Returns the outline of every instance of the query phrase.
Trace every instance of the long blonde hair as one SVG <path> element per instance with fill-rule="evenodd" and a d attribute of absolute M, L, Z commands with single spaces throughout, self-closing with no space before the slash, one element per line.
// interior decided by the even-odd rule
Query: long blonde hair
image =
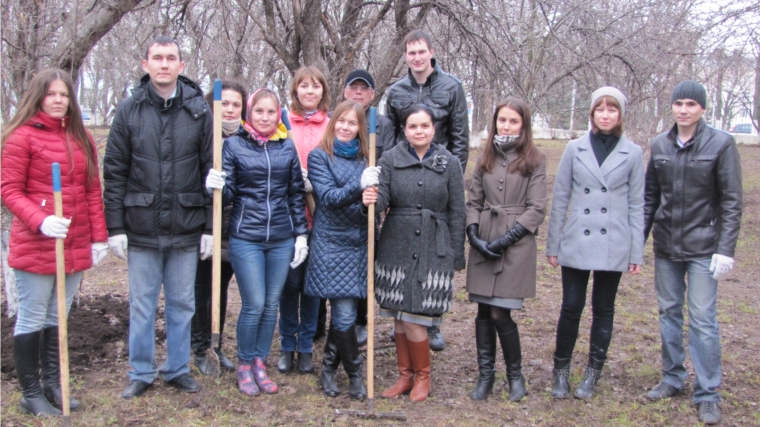
<path fill-rule="evenodd" d="M 96 155 L 91 144 L 91 136 L 84 126 L 80 109 L 77 99 L 74 82 L 68 73 L 59 69 L 49 69 L 40 72 L 33 78 L 19 105 L 18 110 L 2 133 L 0 146 L 4 147 L 9 136 L 17 129 L 22 126 L 38 114 L 52 82 L 59 80 L 65 83 L 68 93 L 69 102 L 67 114 L 69 121 L 66 131 L 67 144 L 73 140 L 85 155 L 87 178 L 89 180 L 97 176 L 98 172 L 96 165 Z"/>

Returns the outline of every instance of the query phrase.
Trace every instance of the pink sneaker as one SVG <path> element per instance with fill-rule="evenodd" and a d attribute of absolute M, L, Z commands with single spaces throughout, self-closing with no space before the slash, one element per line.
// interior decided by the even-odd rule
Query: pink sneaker
<path fill-rule="evenodd" d="M 261 358 L 256 357 L 253 362 L 253 376 L 261 390 L 265 393 L 269 394 L 273 394 L 277 393 L 278 389 L 276 384 L 267 377 L 265 365 Z"/>
<path fill-rule="evenodd" d="M 237 380 L 239 391 L 244 394 L 250 396 L 256 396 L 260 394 L 260 391 L 253 376 L 252 369 L 252 365 L 249 363 L 242 363 L 240 361 L 237 371 Z"/>

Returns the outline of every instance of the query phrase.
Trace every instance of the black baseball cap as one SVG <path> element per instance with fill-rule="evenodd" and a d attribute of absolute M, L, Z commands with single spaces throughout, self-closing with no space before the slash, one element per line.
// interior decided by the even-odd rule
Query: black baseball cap
<path fill-rule="evenodd" d="M 360 69 L 353 71 L 349 73 L 346 79 L 346 86 L 350 85 L 357 80 L 362 80 L 366 82 L 370 88 L 375 89 L 375 85 L 374 80 L 370 74 L 367 71 Z"/>

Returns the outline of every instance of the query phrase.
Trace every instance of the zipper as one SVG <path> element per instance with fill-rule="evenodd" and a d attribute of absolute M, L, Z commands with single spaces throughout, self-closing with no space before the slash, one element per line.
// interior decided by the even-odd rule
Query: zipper
<path fill-rule="evenodd" d="M 418 97 L 418 101 L 416 102 L 421 102 L 422 98 L 422 92 L 423 86 L 420 86 Z"/>
<path fill-rule="evenodd" d="M 267 177 L 267 196 L 266 200 L 267 210 L 267 218 L 266 237 L 265 241 L 269 241 L 270 230 L 271 214 L 270 198 L 271 182 L 271 165 L 270 158 L 268 152 L 267 143 L 265 143 L 264 148 L 267 161 L 268 176 Z"/>
<path fill-rule="evenodd" d="M 244 198 L 241 198 L 242 208 L 240 218 L 237 225 L 236 232 L 238 233 L 240 232 L 240 228 L 242 223 L 245 211 L 245 205 Z"/>

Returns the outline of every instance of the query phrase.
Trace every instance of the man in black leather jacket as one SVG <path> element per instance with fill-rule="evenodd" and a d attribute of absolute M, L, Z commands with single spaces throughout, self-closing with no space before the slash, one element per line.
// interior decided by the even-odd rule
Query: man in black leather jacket
<path fill-rule="evenodd" d="M 408 74 L 389 87 L 386 104 L 386 114 L 393 124 L 397 141 L 404 137 L 400 119 L 402 111 L 416 103 L 422 103 L 430 107 L 434 113 L 435 133 L 433 143 L 443 145 L 455 156 L 459 159 L 464 173 L 467 164 L 469 144 L 469 124 L 467 102 L 461 81 L 452 75 L 442 71 L 433 57 L 434 53 L 430 36 L 421 30 L 414 30 L 405 37 L 405 57 L 408 67 Z"/>
<path fill-rule="evenodd" d="M 742 186 L 740 158 L 734 138 L 729 134 L 708 126 L 702 116 L 705 110 L 706 94 L 704 86 L 687 79 L 676 86 L 671 99 L 673 116 L 676 123 L 671 130 L 654 138 L 651 144 L 651 155 L 646 174 L 645 197 L 645 236 L 652 230 L 655 258 L 655 286 L 657 293 L 662 344 L 663 380 L 646 394 L 648 398 L 655 401 L 672 396 L 682 390 L 687 374 L 683 364 L 685 355 L 682 338 L 684 294 L 688 291 L 689 327 L 689 350 L 696 374 L 693 400 L 698 406 L 699 420 L 707 424 L 717 424 L 721 419 L 718 388 L 721 380 L 720 347 L 716 308 L 718 281 L 732 270 L 734 253 L 739 233 L 742 210 Z"/>
<path fill-rule="evenodd" d="M 404 110 L 417 103 L 422 103 L 431 108 L 434 114 L 435 133 L 432 143 L 443 145 L 460 161 L 463 173 L 467 166 L 469 145 L 469 124 L 467 102 L 461 81 L 452 75 L 442 71 L 435 61 L 431 37 L 422 30 L 412 30 L 404 39 L 405 57 L 408 67 L 408 74 L 392 85 L 388 92 L 386 104 L 386 114 L 393 124 L 397 143 L 401 139 L 405 138 L 400 119 Z M 445 349 L 445 340 L 438 326 L 428 328 L 430 348 L 436 352 Z"/>
<path fill-rule="evenodd" d="M 204 187 L 204 180 L 212 166 L 212 117 L 201 90 L 194 82 L 180 75 L 184 68 L 179 46 L 173 39 L 162 36 L 150 41 L 142 67 L 146 74 L 129 97 L 118 105 L 109 135 L 104 162 L 104 204 L 111 251 L 119 258 L 127 259 L 130 293 L 129 373 L 130 383 L 122 393 L 122 398 L 129 399 L 143 394 L 159 374 L 168 385 L 185 392 L 198 392 L 201 385 L 189 376 L 190 340 L 190 326 L 195 307 L 194 298 L 194 284 L 199 252 L 202 260 L 210 257 L 213 251 L 211 200 Z M 163 284 L 164 288 L 167 344 L 167 360 L 157 371 L 155 360 L 155 326 L 158 297 Z"/>

